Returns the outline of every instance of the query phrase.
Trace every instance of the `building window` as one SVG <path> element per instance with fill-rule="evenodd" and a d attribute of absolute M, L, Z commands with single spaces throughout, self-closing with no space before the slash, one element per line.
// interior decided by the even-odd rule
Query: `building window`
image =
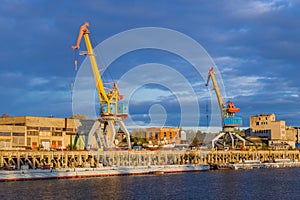
<path fill-rule="evenodd" d="M 167 135 L 166 131 L 165 133 L 164 131 L 164 137 L 168 136 Z"/>
<path fill-rule="evenodd" d="M 13 133 L 13 136 L 25 136 L 25 133 Z"/>
<path fill-rule="evenodd" d="M 259 126 L 259 122 L 256 122 L 256 125 Z"/>
<path fill-rule="evenodd" d="M 172 139 L 172 133 L 171 131 L 169 135 L 170 139 Z"/>
<path fill-rule="evenodd" d="M 39 130 L 39 128 L 37 127 L 27 127 L 27 130 Z"/>
<path fill-rule="evenodd" d="M 15 123 L 17 124 L 13 124 L 16 126 L 25 126 L 25 123 Z"/>
<path fill-rule="evenodd" d="M 36 131 L 27 131 L 27 135 L 30 136 L 38 136 L 40 134 Z"/>
<path fill-rule="evenodd" d="M 9 132 L 2 132 L 1 131 L 0 136 L 11 136 L 11 133 Z"/>
<path fill-rule="evenodd" d="M 155 132 L 155 139 L 158 140 L 158 132 Z"/>
<path fill-rule="evenodd" d="M 25 144 L 25 138 L 23 137 L 13 137 L 13 146 L 24 146 Z"/>
<path fill-rule="evenodd" d="M 62 132 L 54 132 L 53 131 L 52 136 L 62 136 Z"/>
<path fill-rule="evenodd" d="M 50 131 L 50 127 L 41 127 L 40 130 L 43 131 Z"/>
<path fill-rule="evenodd" d="M 68 132 L 71 132 L 75 130 L 72 128 L 65 128 L 64 130 Z"/>
<path fill-rule="evenodd" d="M 48 137 L 52 135 L 51 132 L 40 132 L 39 135 L 41 136 Z"/>

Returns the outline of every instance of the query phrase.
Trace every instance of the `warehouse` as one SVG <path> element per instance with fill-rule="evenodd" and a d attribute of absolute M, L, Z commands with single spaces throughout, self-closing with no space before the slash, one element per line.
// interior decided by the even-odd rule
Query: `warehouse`
<path fill-rule="evenodd" d="M 16 117 L 0 117 L 0 149 L 14 149 L 18 148 L 31 149 L 43 149 L 48 150 L 53 149 L 64 148 L 71 144 L 73 136 L 77 134 L 77 129 L 80 125 L 80 121 L 76 119 L 64 118 L 45 117 L 23 116 Z"/>

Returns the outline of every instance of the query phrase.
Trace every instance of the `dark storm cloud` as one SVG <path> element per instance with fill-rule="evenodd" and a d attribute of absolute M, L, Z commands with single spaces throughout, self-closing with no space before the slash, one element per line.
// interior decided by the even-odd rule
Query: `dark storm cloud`
<path fill-rule="evenodd" d="M 300 123 L 300 117 L 295 114 L 300 106 L 300 86 L 298 65 L 300 65 L 300 40 L 299 1 L 294 0 L 244 1 L 185 1 L 181 0 L 171 1 L 87 1 L 59 1 L 35 0 L 29 1 L 13 0 L 1 1 L 0 12 L 0 24 L 1 28 L 0 37 L 0 89 L 6 92 L 1 95 L 0 106 L 0 111 L 10 113 L 14 115 L 40 114 L 71 115 L 70 91 L 69 86 L 76 74 L 73 70 L 74 54 L 70 48 L 76 40 L 80 25 L 86 21 L 91 23 L 91 34 L 96 44 L 117 33 L 133 28 L 149 26 L 154 26 L 170 28 L 181 32 L 191 37 L 201 44 L 213 58 L 221 72 L 228 99 L 232 98 L 241 108 L 241 115 L 246 118 L 253 114 L 268 113 L 276 112 L 278 116 L 294 123 Z M 147 62 L 151 60 L 168 64 L 184 74 L 189 80 L 192 85 L 203 87 L 204 80 L 197 79 L 191 73 L 195 73 L 185 61 L 172 57 L 161 59 L 159 55 L 151 54 L 154 58 L 148 59 L 144 51 L 144 57 Z M 125 55 L 116 66 L 128 65 L 133 66 L 144 61 L 132 62 L 132 57 Z M 111 72 L 114 78 L 120 77 L 125 69 L 119 70 L 112 66 Z M 137 105 L 135 114 L 142 114 L 143 107 Z M 163 105 L 170 105 L 167 98 Z M 22 92 L 22 100 L 16 101 L 20 96 Z M 36 106 L 30 108 L 25 103 Z M 46 106 L 55 104 L 60 106 Z M 168 111 L 173 112 L 171 106 Z M 164 89 L 153 87 L 155 89 Z"/>

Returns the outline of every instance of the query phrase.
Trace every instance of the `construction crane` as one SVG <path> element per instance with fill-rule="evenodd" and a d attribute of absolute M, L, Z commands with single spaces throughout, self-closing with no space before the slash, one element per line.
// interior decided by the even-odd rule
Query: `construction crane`
<path fill-rule="evenodd" d="M 98 67 L 93 49 L 90 40 L 89 35 L 90 33 L 88 29 L 89 23 L 87 22 L 80 27 L 80 28 L 76 45 L 71 47 L 74 50 L 80 48 L 80 44 L 83 36 L 85 42 L 87 51 L 81 52 L 80 55 L 90 56 L 89 57 L 94 77 L 99 100 L 100 104 L 100 118 L 96 121 L 91 130 L 89 134 L 88 145 L 90 147 L 91 137 L 94 135 L 96 138 L 99 148 L 107 148 L 107 149 L 115 147 L 117 142 L 115 138 L 116 137 L 117 129 L 116 125 L 119 124 L 120 129 L 125 133 L 127 140 L 128 148 L 131 148 L 130 140 L 130 136 L 128 131 L 123 121 L 128 116 L 127 112 L 128 108 L 125 104 L 119 104 L 119 100 L 122 100 L 124 96 L 120 94 L 119 89 L 116 82 L 113 82 L 113 85 L 111 89 L 106 89 L 102 80 Z M 74 63 L 77 64 L 77 61 Z"/>
<path fill-rule="evenodd" d="M 232 101 L 228 101 L 226 106 L 224 102 L 218 86 L 214 72 L 214 68 L 212 66 L 208 72 L 208 76 L 206 84 L 207 87 L 211 78 L 213 85 L 218 101 L 221 115 L 222 123 L 222 132 L 216 137 L 212 140 L 212 146 L 215 147 L 216 142 L 221 138 L 224 136 L 224 140 L 226 140 L 226 135 L 229 135 L 230 138 L 232 143 L 232 148 L 234 148 L 235 147 L 234 136 L 243 142 L 243 146 L 245 146 L 245 139 L 240 136 L 240 135 L 236 134 L 233 132 L 235 127 L 238 126 L 242 126 L 242 118 L 237 116 L 235 116 L 235 113 L 239 112 L 240 108 L 235 107 L 234 103 Z"/>

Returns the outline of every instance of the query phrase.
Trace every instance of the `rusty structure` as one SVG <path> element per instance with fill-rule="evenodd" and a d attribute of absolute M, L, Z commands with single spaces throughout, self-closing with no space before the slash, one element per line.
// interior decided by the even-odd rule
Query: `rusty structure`
<path fill-rule="evenodd" d="M 154 144 L 168 144 L 173 143 L 180 144 L 180 128 L 168 127 L 153 127 L 149 128 L 146 128 L 146 141 L 150 141 Z"/>

